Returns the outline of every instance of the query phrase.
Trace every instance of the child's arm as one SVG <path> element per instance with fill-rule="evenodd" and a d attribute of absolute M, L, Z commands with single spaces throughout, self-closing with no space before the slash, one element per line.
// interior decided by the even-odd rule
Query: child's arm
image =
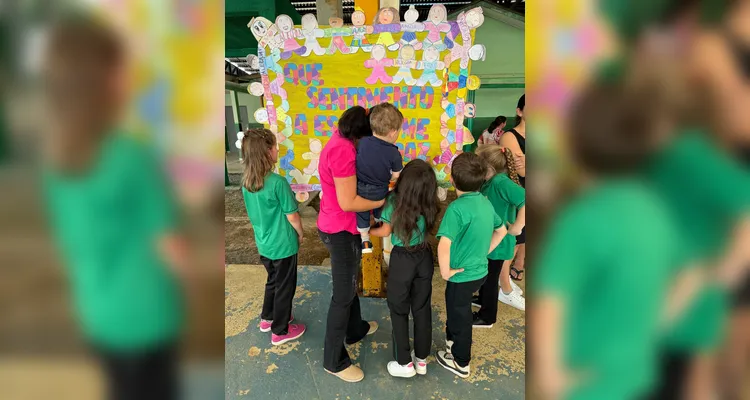
<path fill-rule="evenodd" d="M 508 231 L 505 226 L 500 226 L 502 227 L 497 228 L 493 233 L 490 245 L 488 252 L 488 254 L 492 252 L 502 241 L 505 236 L 507 235 Z"/>
<path fill-rule="evenodd" d="M 545 295 L 536 301 L 535 310 L 530 316 L 538 329 L 534 329 L 530 338 L 534 350 L 534 359 L 536 382 L 544 399 L 559 399 L 563 397 L 571 383 L 566 370 L 562 362 L 561 337 L 561 332 L 563 332 L 564 304 L 559 298 Z"/>
<path fill-rule="evenodd" d="M 384 221 L 380 227 L 370 229 L 370 235 L 380 237 L 386 237 L 392 234 L 392 228 L 391 224 Z"/>
<path fill-rule="evenodd" d="M 502 242 L 503 238 L 507 235 L 508 231 L 505 226 L 504 222 L 497 214 L 493 212 L 493 225 L 495 229 L 492 234 L 490 246 L 488 250 L 488 254 L 490 253 Z"/>
<path fill-rule="evenodd" d="M 438 255 L 439 267 L 442 278 L 447 281 L 456 274 L 464 271 L 464 268 L 458 269 L 450 269 L 450 256 L 451 240 L 444 236 L 440 238 L 438 246 Z"/>
<path fill-rule="evenodd" d="M 289 222 L 298 234 L 298 238 L 299 244 L 302 244 L 304 236 L 301 219 L 299 212 L 294 212 L 285 216 Z"/>
<path fill-rule="evenodd" d="M 515 223 L 510 225 L 508 229 L 508 234 L 515 236 L 520 235 L 525 225 L 525 205 L 523 205 L 518 211 Z"/>
<path fill-rule="evenodd" d="M 393 181 L 397 180 L 400 175 L 401 171 L 395 171 L 397 172 L 392 172 L 391 177 L 391 181 Z"/>

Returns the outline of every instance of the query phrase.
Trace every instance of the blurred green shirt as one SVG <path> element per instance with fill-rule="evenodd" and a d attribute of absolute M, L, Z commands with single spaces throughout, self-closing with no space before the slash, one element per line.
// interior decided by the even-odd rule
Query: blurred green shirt
<path fill-rule="evenodd" d="M 84 334 L 97 346 L 110 350 L 137 350 L 176 340 L 181 333 L 184 318 L 183 299 L 177 279 L 158 252 L 158 241 L 161 235 L 171 232 L 177 224 L 176 207 L 168 181 L 155 153 L 134 139 L 118 133 L 106 138 L 91 169 L 83 175 L 65 176 L 53 170 L 46 171 L 45 178 L 46 197 L 52 225 L 69 277 L 74 305 L 81 322 Z"/>
<path fill-rule="evenodd" d="M 750 207 L 750 177 L 742 165 L 714 143 L 705 132 L 698 130 L 685 130 L 654 161 L 648 171 L 649 177 L 666 202 L 673 215 L 681 239 L 679 268 L 690 267 L 692 261 L 703 261 L 702 265 L 713 267 L 710 263 L 720 256 L 728 242 L 733 225 Z M 727 316 L 728 304 L 727 293 L 715 284 L 702 291 L 666 336 L 666 345 L 671 349 L 694 351 L 713 348 L 720 343 Z"/>
<path fill-rule="evenodd" d="M 486 276 L 488 272 L 488 261 L 487 256 L 494 230 L 502 226 L 503 222 L 495 212 L 490 202 L 480 192 L 469 192 L 460 196 L 447 207 L 436 237 L 445 237 L 451 240 L 450 269 L 457 269 L 464 268 L 463 272 L 453 275 L 449 282 L 460 283 L 478 280 Z"/>
<path fill-rule="evenodd" d="M 585 191 L 564 207 L 555 218 L 543 244 L 533 278 L 533 287 L 537 294 L 553 296 L 564 303 L 562 336 L 564 364 L 572 371 L 586 375 L 584 383 L 572 391 L 566 399 L 629 399 L 647 392 L 655 381 L 659 316 L 675 256 L 673 223 L 657 195 L 644 184 L 635 180 L 624 179 L 600 184 Z"/>
<path fill-rule="evenodd" d="M 416 246 L 424 242 L 425 236 L 425 222 L 424 218 L 421 214 L 417 219 L 417 229 L 413 232 L 409 242 L 410 247 Z M 392 218 L 394 208 L 395 196 L 389 196 L 381 216 L 382 220 L 387 223 L 393 225 Z M 391 238 L 393 246 L 398 246 L 405 247 L 404 242 L 392 231 Z"/>
<path fill-rule="evenodd" d="M 297 254 L 299 247 L 298 234 L 286 217 L 286 215 L 298 212 L 298 205 L 293 192 L 287 180 L 276 173 L 269 173 L 264 180 L 264 187 L 256 192 L 250 192 L 244 186 L 242 190 L 244 202 L 250 222 L 253 226 L 258 251 L 260 255 L 272 260 L 279 260 Z"/>
<path fill-rule="evenodd" d="M 495 176 L 485 183 L 480 192 L 488 198 L 498 216 L 509 224 L 515 223 L 518 211 L 525 203 L 525 189 L 511 180 L 509 176 L 503 172 Z M 513 258 L 514 248 L 516 244 L 516 237 L 509 234 L 504 237 L 502 242 L 487 257 L 493 260 L 509 260 Z"/>

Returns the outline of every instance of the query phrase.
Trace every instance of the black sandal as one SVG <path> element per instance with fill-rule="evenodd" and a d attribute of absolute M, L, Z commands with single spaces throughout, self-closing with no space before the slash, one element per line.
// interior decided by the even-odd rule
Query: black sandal
<path fill-rule="evenodd" d="M 523 280 L 523 276 L 524 270 L 519 270 L 514 267 L 511 267 L 510 276 L 514 281 L 521 281 Z"/>

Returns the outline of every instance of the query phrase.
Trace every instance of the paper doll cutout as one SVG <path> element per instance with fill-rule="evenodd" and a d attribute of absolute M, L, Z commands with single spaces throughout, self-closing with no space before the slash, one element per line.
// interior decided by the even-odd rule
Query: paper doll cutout
<path fill-rule="evenodd" d="M 383 84 L 388 84 L 392 82 L 392 78 L 385 72 L 385 67 L 393 66 L 394 60 L 385 57 L 386 53 L 385 47 L 381 44 L 377 44 L 372 47 L 371 54 L 371 58 L 365 61 L 364 66 L 373 70 L 369 77 L 365 79 L 366 83 L 371 84 L 371 85 L 377 83 L 379 79 Z"/>
<path fill-rule="evenodd" d="M 350 48 L 345 43 L 343 37 L 351 34 L 351 28 L 343 28 L 343 19 L 336 17 L 332 17 L 328 19 L 330 27 L 324 31 L 326 37 L 331 37 L 331 42 L 326 52 L 330 55 L 335 54 L 336 50 L 340 51 L 343 54 L 349 54 Z"/>
<path fill-rule="evenodd" d="M 379 10 L 375 17 L 372 28 L 372 33 L 379 34 L 376 44 L 382 45 L 392 51 L 399 49 L 399 44 L 393 38 L 392 33 L 396 33 L 401 31 L 401 26 L 399 22 L 399 11 L 392 7 L 384 7 Z"/>
<path fill-rule="evenodd" d="M 302 56 L 307 56 L 312 52 L 317 55 L 323 55 L 326 51 L 318 42 L 318 38 L 324 37 L 324 31 L 318 27 L 318 22 L 314 14 L 306 14 L 302 16 L 301 22 L 302 28 L 301 33 L 305 40 L 304 46 L 306 49 Z"/>
<path fill-rule="evenodd" d="M 307 167 L 303 169 L 303 172 L 308 175 L 316 175 L 318 171 L 318 165 L 321 151 L 323 146 L 319 139 L 309 139 L 309 147 L 310 151 L 302 154 L 302 158 L 305 160 L 309 160 L 310 162 Z"/>
<path fill-rule="evenodd" d="M 457 59 L 460 60 L 460 68 L 467 68 L 470 59 L 477 60 L 484 57 L 484 46 L 478 47 L 472 46 L 471 30 L 476 28 L 482 24 L 484 19 L 481 7 L 477 7 L 466 12 L 460 13 L 457 17 L 457 24 L 461 37 L 461 44 L 456 43 L 451 50 L 449 63 Z M 451 31 L 450 36 L 454 36 L 454 40 L 457 39 L 455 32 Z"/>
<path fill-rule="evenodd" d="M 290 16 L 281 14 L 276 19 L 276 25 L 279 31 L 279 35 L 283 40 L 283 51 L 281 54 L 281 59 L 287 59 L 294 53 L 300 55 L 305 53 L 306 49 L 297 42 L 297 38 L 302 36 L 301 30 L 297 28 L 294 28 L 294 24 Z"/>
<path fill-rule="evenodd" d="M 440 4 L 434 4 L 430 9 L 427 21 L 424 22 L 424 29 L 429 33 L 423 42 L 423 48 L 434 47 L 439 51 L 446 50 L 446 45 L 442 42 L 441 34 L 450 31 L 451 25 L 446 22 L 447 15 L 447 11 L 444 5 Z"/>
<path fill-rule="evenodd" d="M 405 45 L 411 45 L 415 51 L 422 49 L 422 43 L 418 41 L 415 32 L 423 32 L 425 27 L 423 23 L 417 22 L 419 15 L 419 13 L 412 4 L 404 15 L 405 22 L 401 22 L 401 31 L 403 32 L 399 43 L 402 47 Z"/>
<path fill-rule="evenodd" d="M 422 76 L 417 81 L 416 86 L 423 86 L 427 83 L 434 87 L 441 86 L 443 81 L 437 76 L 436 71 L 445 69 L 445 63 L 439 60 L 439 52 L 435 46 L 431 46 L 423 51 L 423 60 L 417 63 L 416 69 L 422 69 L 423 71 Z"/>
<path fill-rule="evenodd" d="M 403 81 L 405 83 L 410 86 L 414 85 L 417 81 L 412 75 L 411 70 L 416 67 L 415 54 L 415 48 L 408 44 L 401 47 L 399 53 L 399 57 L 394 61 L 394 65 L 399 67 L 397 73 L 393 76 L 392 83 L 396 84 Z"/>
<path fill-rule="evenodd" d="M 356 53 L 360 48 L 367 53 L 371 50 L 372 46 L 367 39 L 366 35 L 368 32 L 368 27 L 364 25 L 366 20 L 364 11 L 359 7 L 355 6 L 355 11 L 352 13 L 351 18 L 353 26 L 351 29 L 353 36 L 350 45 L 350 54 Z"/>
<path fill-rule="evenodd" d="M 271 50 L 283 48 L 283 41 L 276 26 L 269 20 L 263 17 L 255 17 L 247 24 L 259 44 L 259 49 L 268 46 Z"/>

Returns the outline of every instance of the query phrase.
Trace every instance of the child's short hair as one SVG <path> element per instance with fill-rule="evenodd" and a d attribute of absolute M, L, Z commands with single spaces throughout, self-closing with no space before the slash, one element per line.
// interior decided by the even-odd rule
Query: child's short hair
<path fill-rule="evenodd" d="M 398 131 L 402 126 L 404 118 L 402 113 L 393 105 L 386 102 L 374 106 L 370 111 L 370 124 L 374 134 L 380 136 L 384 136 L 393 131 Z"/>
<path fill-rule="evenodd" d="M 486 164 L 476 154 L 464 152 L 454 159 L 451 168 L 451 174 L 455 188 L 463 192 L 469 192 L 478 191 L 484 183 L 488 168 Z"/>

